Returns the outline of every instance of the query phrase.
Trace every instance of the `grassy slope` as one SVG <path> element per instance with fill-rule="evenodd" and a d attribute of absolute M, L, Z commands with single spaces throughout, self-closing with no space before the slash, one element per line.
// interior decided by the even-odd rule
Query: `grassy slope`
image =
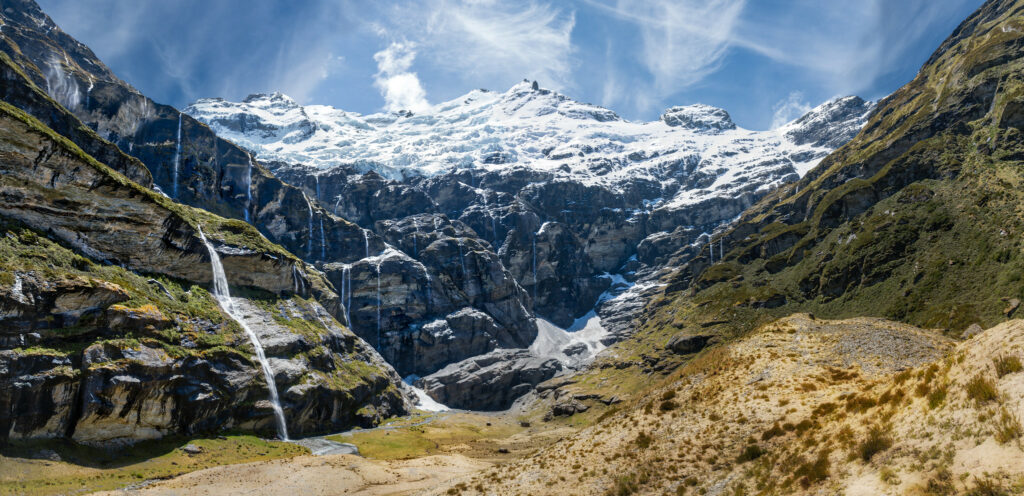
<path fill-rule="evenodd" d="M 1024 297 L 1024 287 L 1019 283 L 1024 267 L 1024 202 L 1024 135 L 1019 128 L 999 124 L 1024 98 L 1023 20 L 1024 1 L 989 2 L 984 9 L 1004 8 L 992 20 L 981 15 L 970 37 L 952 39 L 912 82 L 881 103 L 862 134 L 828 158 L 795 187 L 784 190 L 752 208 L 727 236 L 730 249 L 724 260 L 711 266 L 701 257 L 680 270 L 674 290 L 653 303 L 641 334 L 665 336 L 682 330 L 693 332 L 707 328 L 727 336 L 738 336 L 769 320 L 798 311 L 811 311 L 827 317 L 883 316 L 956 334 L 974 323 L 989 326 L 1005 319 L 1006 300 Z M 764 305 L 784 298 L 785 304 L 771 309 Z"/>
<path fill-rule="evenodd" d="M 708 351 L 577 434 L 544 449 L 532 457 L 462 480 L 462 490 L 438 489 L 436 494 L 837 494 L 1015 494 L 1024 489 L 1024 450 L 1021 443 L 1024 390 L 1024 374 L 1018 364 L 1024 357 L 1024 321 L 1007 322 L 957 346 L 931 332 L 880 319 L 862 318 L 828 322 L 799 315 L 769 324 L 743 338 Z M 1016 362 L 1000 372 L 996 363 Z"/>

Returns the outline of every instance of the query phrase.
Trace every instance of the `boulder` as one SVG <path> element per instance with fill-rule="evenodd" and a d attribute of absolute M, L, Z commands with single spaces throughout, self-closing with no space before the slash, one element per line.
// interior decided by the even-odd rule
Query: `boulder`
<path fill-rule="evenodd" d="M 717 336 L 711 335 L 692 335 L 683 333 L 674 336 L 666 343 L 666 349 L 678 354 L 689 354 L 696 353 L 702 350 L 706 347 L 717 342 Z"/>
<path fill-rule="evenodd" d="M 450 407 L 464 409 L 494 411 L 508 409 L 516 399 L 530 391 L 538 384 L 553 377 L 563 369 L 559 360 L 539 358 L 530 354 L 528 350 L 514 350 L 498 350 L 449 365 L 437 372 L 421 379 L 417 384 L 436 400 Z"/>

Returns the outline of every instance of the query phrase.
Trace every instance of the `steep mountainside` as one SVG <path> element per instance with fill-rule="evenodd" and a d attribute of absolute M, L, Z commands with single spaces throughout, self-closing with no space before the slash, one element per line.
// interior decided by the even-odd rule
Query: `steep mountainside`
<path fill-rule="evenodd" d="M 1024 268 L 1022 192 L 1024 149 L 1024 97 L 1021 70 L 1024 66 L 1024 3 L 1013 1 L 992 1 L 966 20 L 926 63 L 914 80 L 880 103 L 862 132 L 796 183 L 781 189 L 747 211 L 735 226 L 715 238 L 710 246 L 724 248 L 724 255 L 704 250 L 674 275 L 665 295 L 651 310 L 650 330 L 664 332 L 712 327 L 727 334 L 742 333 L 758 321 L 802 309 L 829 316 L 878 315 L 948 331 L 955 336 L 972 324 L 991 325 L 1014 313 L 1024 293 L 1019 279 Z"/>
<path fill-rule="evenodd" d="M 371 342 L 404 374 L 442 374 L 423 383 L 436 398 L 470 398 L 480 376 L 493 369 L 514 370 L 524 363 L 502 353 L 478 360 L 468 359 L 503 346 L 502 334 L 528 346 L 535 335 L 533 314 L 567 329 L 604 329 L 598 348 L 630 335 L 633 313 L 656 284 L 652 280 L 678 250 L 694 250 L 708 234 L 773 189 L 796 179 L 829 151 L 856 134 L 873 105 L 853 96 L 827 103 L 779 131 L 754 132 L 737 128 L 724 110 L 702 105 L 670 108 L 657 123 L 627 122 L 609 110 L 578 102 L 525 81 L 502 93 L 478 90 L 415 115 L 408 112 L 364 116 L 322 106 L 301 106 L 282 94 L 254 95 L 239 103 L 210 98 L 196 102 L 185 111 L 248 150 L 283 179 L 302 188 L 329 210 L 381 235 L 395 249 L 352 264 L 325 263 L 328 278 L 356 292 L 350 318 L 356 331 Z M 583 364 L 596 348 L 572 342 L 570 350 L 553 350 L 564 364 Z M 519 377 L 550 377 L 551 368 L 527 359 L 531 371 Z M 308 247 L 313 260 L 332 261 L 319 256 L 316 241 Z M 483 398 L 475 405 L 457 402 L 461 406 L 494 405 Z M 499 331 L 480 332 L 495 322 Z M 460 317 L 471 309 L 476 321 Z"/>
<path fill-rule="evenodd" d="M 2 58 L 0 118 L 0 272 L 0 442 L 64 437 L 91 444 L 129 443 L 176 434 L 211 433 L 230 428 L 274 432 L 276 410 L 283 410 L 277 433 L 303 434 L 370 424 L 406 410 L 395 372 L 375 351 L 334 319 L 344 316 L 339 296 L 325 277 L 245 223 L 180 204 L 146 187 L 153 183 L 147 167 L 95 133 L 30 79 L 6 54 Z M 25 12 L 6 7 L 4 14 L 15 17 Z M 25 112 L 43 115 L 53 128 Z M 245 298 L 229 298 L 228 283 L 234 291 Z M 101 164 L 90 152 L 111 162 Z"/>

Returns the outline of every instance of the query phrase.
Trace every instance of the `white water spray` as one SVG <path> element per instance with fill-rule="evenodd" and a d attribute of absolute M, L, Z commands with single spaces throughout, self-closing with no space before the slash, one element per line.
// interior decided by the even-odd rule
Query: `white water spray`
<path fill-rule="evenodd" d="M 381 302 L 380 279 L 380 265 L 381 261 L 379 259 L 376 265 L 377 283 L 377 347 L 379 351 L 383 351 L 381 343 Z"/>
<path fill-rule="evenodd" d="M 210 256 L 213 275 L 213 294 L 223 310 L 244 329 L 254 348 L 266 381 L 275 418 L 279 437 L 283 440 L 288 441 L 287 428 L 283 411 L 274 379 L 274 374 L 267 360 L 262 346 L 258 337 L 239 315 L 231 298 L 225 273 L 218 254 L 214 248 L 209 242 L 200 228 L 199 234 Z"/>
<path fill-rule="evenodd" d="M 252 201 L 252 172 L 253 164 L 251 154 L 248 154 L 248 162 L 246 186 L 247 191 L 245 213 L 245 219 L 247 223 L 251 223 L 250 213 Z"/>
<path fill-rule="evenodd" d="M 312 257 L 313 230 L 313 212 L 311 204 L 309 198 L 304 195 L 305 200 L 306 199 L 309 216 L 308 214 L 307 256 Z"/>
<path fill-rule="evenodd" d="M 174 158 L 173 184 L 172 193 L 174 199 L 178 199 L 179 170 L 180 166 L 180 158 L 182 146 L 181 144 L 182 126 L 182 113 L 179 112 L 176 143 L 176 150 Z"/>
<path fill-rule="evenodd" d="M 537 279 L 537 258 L 536 237 L 536 233 L 534 233 L 532 241 L 532 263 L 533 279 L 534 283 L 533 288 L 533 296 L 534 304 L 536 304 L 537 294 L 537 286 L 539 285 Z"/>
<path fill-rule="evenodd" d="M 321 261 L 326 261 L 326 253 L 325 232 L 323 222 L 323 216 L 321 216 L 319 220 L 320 235 L 321 257 Z"/>
<path fill-rule="evenodd" d="M 368 235 L 367 231 L 363 228 L 362 232 L 364 239 L 365 253 L 365 257 L 369 258 L 369 248 Z"/>
<path fill-rule="evenodd" d="M 466 278 L 467 274 L 464 256 L 463 249 L 463 238 L 458 238 L 458 242 L 460 261 L 462 272 L 463 277 Z"/>

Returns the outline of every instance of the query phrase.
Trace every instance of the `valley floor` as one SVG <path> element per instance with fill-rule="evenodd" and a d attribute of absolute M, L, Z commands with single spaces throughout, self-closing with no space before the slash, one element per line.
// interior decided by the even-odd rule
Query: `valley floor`
<path fill-rule="evenodd" d="M 294 445 L 241 437 L 196 441 L 203 452 L 187 456 L 179 447 L 147 459 L 98 469 L 4 453 L 0 466 L 0 494 L 67 494 L 77 480 L 80 490 L 115 490 L 104 494 L 176 495 L 181 494 L 310 494 L 341 495 L 430 494 L 574 495 L 687 494 L 893 494 L 1018 494 L 1024 491 L 1024 431 L 1019 420 L 1024 414 L 1024 320 L 1009 321 L 957 342 L 936 332 L 872 317 L 830 321 L 798 313 L 765 326 L 745 337 L 708 348 L 671 372 L 646 374 L 599 365 L 544 392 L 528 406 L 496 414 L 454 412 L 422 413 L 397 419 L 383 427 L 328 436 L 327 440 L 355 444 L 363 456 L 343 455 L 313 456 Z M 586 411 L 559 417 L 546 414 L 566 397 L 589 406 Z M 607 407 L 592 392 L 616 393 L 622 401 Z"/>

